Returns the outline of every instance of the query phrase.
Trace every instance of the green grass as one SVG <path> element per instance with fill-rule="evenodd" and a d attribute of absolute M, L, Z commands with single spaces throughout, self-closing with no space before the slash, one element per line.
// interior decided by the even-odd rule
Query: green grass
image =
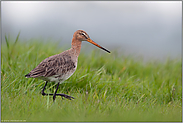
<path fill-rule="evenodd" d="M 85 48 L 83 48 L 79 57 L 77 70 L 67 81 L 59 86 L 58 93 L 64 93 L 77 98 L 73 100 L 61 99 L 61 97 L 57 97 L 54 104 L 51 97 L 44 97 L 41 95 L 41 91 L 45 83 L 44 81 L 32 78 L 25 78 L 24 75 L 28 73 L 40 63 L 41 61 L 50 56 L 62 52 L 64 47 L 59 46 L 59 42 L 47 41 L 46 43 L 41 40 L 30 40 L 25 42 L 19 41 L 17 36 L 15 43 L 6 36 L 6 42 L 2 42 L 1 51 L 1 121 L 6 121 L 21 120 L 29 122 L 36 121 L 115 121 L 182 121 L 182 87 L 181 76 L 182 64 L 180 59 L 167 59 L 165 62 L 151 61 L 144 63 L 142 58 L 135 59 L 131 56 L 126 56 L 121 53 L 119 54 L 115 51 L 109 54 L 97 48 L 88 54 L 84 53 Z M 48 83 L 46 90 L 49 93 L 53 93 L 56 85 L 55 83 Z"/>

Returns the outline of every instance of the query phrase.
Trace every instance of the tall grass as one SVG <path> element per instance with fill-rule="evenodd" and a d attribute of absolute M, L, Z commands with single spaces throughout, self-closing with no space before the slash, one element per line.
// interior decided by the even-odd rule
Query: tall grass
<path fill-rule="evenodd" d="M 44 43 L 43 41 L 39 40 L 20 41 L 18 40 L 20 32 L 14 42 L 5 37 L 5 41 L 1 47 L 1 121 L 8 121 L 18 120 L 29 121 L 182 121 L 182 92 L 181 71 L 182 65 L 180 59 L 167 59 L 166 62 L 150 61 L 143 63 L 143 59 L 136 60 L 132 57 L 126 56 L 121 53 L 117 53 L 114 49 L 110 55 L 97 48 L 88 54 L 83 54 L 82 50 L 78 60 L 78 67 L 75 73 L 64 83 L 60 85 L 58 93 L 64 93 L 74 97 L 77 99 L 71 101 L 66 99 L 62 100 L 59 96 L 54 104 L 51 97 L 44 97 L 41 95 L 41 91 L 45 83 L 44 81 L 37 79 L 30 78 L 28 79 L 23 76 L 25 75 L 38 65 L 41 61 L 50 56 L 62 52 L 63 48 L 58 45 L 59 42 L 53 43 L 52 41 Z M 46 90 L 49 93 L 54 93 L 56 83 L 48 83 Z"/>

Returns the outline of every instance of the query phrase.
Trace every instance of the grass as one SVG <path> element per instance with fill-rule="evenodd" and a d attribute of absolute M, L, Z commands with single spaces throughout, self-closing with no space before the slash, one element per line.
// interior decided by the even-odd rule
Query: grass
<path fill-rule="evenodd" d="M 169 122 L 182 121 L 182 85 L 181 76 L 182 64 L 180 59 L 167 59 L 165 62 L 151 61 L 144 63 L 142 58 L 135 59 L 131 56 L 126 56 L 122 54 L 118 54 L 115 50 L 110 54 L 104 52 L 97 48 L 88 54 L 84 54 L 84 49 L 83 47 L 79 57 L 77 70 L 67 81 L 59 86 L 58 93 L 64 93 L 77 98 L 71 101 L 66 99 L 62 100 L 59 96 L 53 104 L 52 97 L 44 97 L 41 95 L 41 91 L 45 83 L 44 81 L 32 78 L 27 79 L 23 76 L 28 73 L 40 63 L 44 59 L 52 55 L 57 54 L 63 51 L 63 47 L 60 47 L 58 41 L 57 43 L 50 41 L 44 42 L 40 40 L 18 41 L 18 35 L 14 42 L 8 37 L 5 38 L 5 42 L 2 42 L 1 51 L 1 121 L 25 121 L 29 122 L 38 121 L 95 121 L 143 121 L 160 121 Z M 53 93 L 56 88 L 56 83 L 48 83 L 46 92 Z"/>

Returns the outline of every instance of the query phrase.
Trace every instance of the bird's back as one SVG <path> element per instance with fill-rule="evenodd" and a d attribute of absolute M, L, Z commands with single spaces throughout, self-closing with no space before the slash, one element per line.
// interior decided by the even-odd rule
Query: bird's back
<path fill-rule="evenodd" d="M 56 55 L 51 56 L 45 59 L 35 68 L 29 73 L 26 75 L 24 76 L 28 78 L 30 77 L 34 78 L 38 78 L 42 79 L 46 81 L 59 82 L 61 82 L 69 78 L 75 71 L 77 67 L 77 59 L 71 55 L 70 50 L 68 50 L 66 51 Z"/>

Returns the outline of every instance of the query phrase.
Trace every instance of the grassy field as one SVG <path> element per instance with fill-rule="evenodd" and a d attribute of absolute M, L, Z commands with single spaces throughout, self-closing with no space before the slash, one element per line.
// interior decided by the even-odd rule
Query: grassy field
<path fill-rule="evenodd" d="M 40 40 L 31 40 L 24 42 L 16 40 L 15 42 L 6 37 L 7 42 L 3 42 L 1 48 L 1 121 L 30 121 L 28 122 L 37 121 L 115 121 L 182 121 L 182 79 L 181 75 L 182 67 L 181 59 L 176 59 L 172 60 L 167 58 L 166 62 L 150 61 L 143 64 L 143 59 L 139 58 L 138 60 L 130 56 L 126 56 L 121 53 L 119 54 L 113 49 L 111 55 L 97 48 L 88 54 L 84 54 L 82 50 L 79 57 L 77 70 L 67 81 L 59 86 L 58 93 L 64 93 L 77 98 L 73 100 L 61 99 L 61 97 L 57 97 L 54 104 L 51 97 L 44 97 L 40 94 L 45 82 L 39 79 L 27 78 L 23 76 L 28 73 L 40 63 L 41 61 L 50 56 L 62 52 L 64 47 L 60 47 L 57 43 L 51 41 L 44 42 Z M 56 83 L 48 83 L 46 91 L 48 93 L 53 93 L 56 88 Z"/>

